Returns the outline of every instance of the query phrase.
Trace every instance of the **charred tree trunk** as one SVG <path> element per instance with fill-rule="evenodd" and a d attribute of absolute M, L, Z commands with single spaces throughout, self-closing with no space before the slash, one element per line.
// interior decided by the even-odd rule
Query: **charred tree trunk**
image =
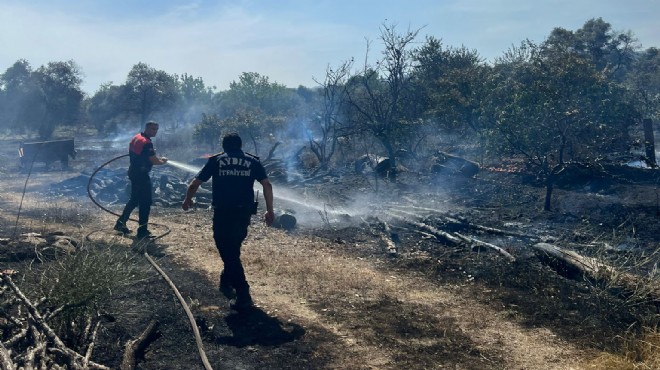
<path fill-rule="evenodd" d="M 282 143 L 278 141 L 279 142 L 276 142 L 270 150 L 265 160 L 266 161 L 270 160 L 273 158 L 276 148 Z"/>
<path fill-rule="evenodd" d="M 558 176 L 564 169 L 563 161 L 562 160 L 556 165 L 551 168 L 550 169 L 546 158 L 546 161 L 543 166 L 545 171 L 547 171 L 547 177 L 545 182 L 546 186 L 546 192 L 544 204 L 544 211 L 551 211 L 552 209 L 551 203 L 554 186 Z"/>
<path fill-rule="evenodd" d="M 653 121 L 650 119 L 644 119 L 643 121 L 645 140 L 646 160 L 648 165 L 652 167 L 657 166 L 657 163 L 655 153 L 654 135 L 653 128 Z"/>
<path fill-rule="evenodd" d="M 554 185 L 554 181 L 552 178 L 552 174 L 546 181 L 546 191 L 544 203 L 544 210 L 546 211 L 550 211 L 552 207 L 551 206 L 551 201 Z"/>

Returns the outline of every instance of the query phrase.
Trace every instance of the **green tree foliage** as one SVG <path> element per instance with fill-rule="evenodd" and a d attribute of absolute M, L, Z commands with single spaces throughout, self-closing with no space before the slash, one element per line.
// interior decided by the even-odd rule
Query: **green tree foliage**
<path fill-rule="evenodd" d="M 207 145 L 214 152 L 218 147 L 223 130 L 227 124 L 215 114 L 209 115 L 203 113 L 200 122 L 197 123 L 194 128 L 193 135 L 195 142 Z"/>
<path fill-rule="evenodd" d="M 80 68 L 73 60 L 63 62 L 51 62 L 44 66 L 40 67 L 35 73 L 42 89 L 46 113 L 44 118 L 38 128 L 39 136 L 43 139 L 49 139 L 56 127 L 60 125 L 75 125 L 79 123 L 81 103 L 84 97 L 81 87 L 82 79 L 82 74 Z"/>
<path fill-rule="evenodd" d="M 628 126 L 635 115 L 623 98 L 623 91 L 601 75 L 590 61 L 574 51 L 557 48 L 551 45 L 538 46 L 530 42 L 524 42 L 520 48 L 514 48 L 496 63 L 489 88 L 491 92 L 486 102 L 483 116 L 490 124 L 491 144 L 499 153 L 522 154 L 527 160 L 528 164 L 536 168 L 545 181 L 546 189 L 545 209 L 550 211 L 553 186 L 557 175 L 571 162 L 592 162 L 600 160 L 617 143 L 625 142 Z"/>
<path fill-rule="evenodd" d="M 1 102 L 2 108 L 0 115 L 0 121 L 5 128 L 18 133 L 25 134 L 30 132 L 39 125 L 45 114 L 45 108 L 43 101 L 42 92 L 37 80 L 33 77 L 33 71 L 28 61 L 21 59 L 16 62 L 3 73 L 0 77 L 0 82 L 2 89 Z"/>
<path fill-rule="evenodd" d="M 612 26 L 601 18 L 593 19 L 586 21 L 583 27 L 574 32 L 559 28 L 554 29 L 546 41 L 547 47 L 566 52 L 574 52 L 591 63 L 597 71 L 605 72 L 608 77 L 620 83 L 631 67 L 635 57 L 635 52 L 639 49 L 639 45 L 631 32 L 617 32 L 612 30 Z"/>
<path fill-rule="evenodd" d="M 82 82 L 81 72 L 75 61 L 57 62 L 49 62 L 46 66 L 42 66 L 33 71 L 26 60 L 19 60 L 2 75 L 3 104 L 7 109 L 3 111 L 3 121 L 7 121 L 7 127 L 29 135 L 36 132 L 41 139 L 47 139 L 51 137 L 56 127 L 62 125 L 74 125 L 79 123 L 81 103 L 84 96 L 80 86 Z"/>
<path fill-rule="evenodd" d="M 194 77 L 188 74 L 184 74 L 180 76 L 174 75 L 177 85 L 177 94 L 175 103 L 171 110 L 172 110 L 171 116 L 174 121 L 174 127 L 184 126 L 192 122 L 197 122 L 201 119 L 203 114 L 210 111 L 214 93 L 214 87 L 207 87 L 201 77 Z"/>
<path fill-rule="evenodd" d="M 139 119 L 140 125 L 151 119 L 155 119 L 166 123 L 170 123 L 170 118 L 165 114 L 158 115 L 158 113 L 165 112 L 170 112 L 176 101 L 177 97 L 177 83 L 175 78 L 164 71 L 155 69 L 144 63 L 137 63 L 128 74 L 127 79 L 125 84 L 127 87 L 129 109 L 135 113 Z"/>
<path fill-rule="evenodd" d="M 649 48 L 638 55 L 631 72 L 627 77 L 625 85 L 629 90 L 633 99 L 637 104 L 644 117 L 655 119 L 656 121 L 660 120 L 660 49 L 656 48 Z"/>
<path fill-rule="evenodd" d="M 478 132 L 478 109 L 484 93 L 484 84 L 485 76 L 488 70 L 483 61 L 476 50 L 469 50 L 464 47 L 458 48 L 443 48 L 441 40 L 431 37 L 427 37 L 426 42 L 415 51 L 414 57 L 417 62 L 414 75 L 415 91 L 415 99 L 418 105 L 419 112 L 424 119 L 430 119 L 441 128 L 451 131 L 465 132 L 468 128 Z"/>
<path fill-rule="evenodd" d="M 249 138 L 253 145 L 255 154 L 259 153 L 258 142 L 267 136 L 277 136 L 285 132 L 284 124 L 293 120 L 297 113 L 301 100 L 294 90 L 289 89 L 278 83 L 270 82 L 268 78 L 255 72 L 244 72 L 237 81 L 230 82 L 230 89 L 219 96 L 217 109 L 221 117 L 227 118 L 229 124 L 228 129 L 237 131 L 245 138 Z"/>
<path fill-rule="evenodd" d="M 98 91 L 88 100 L 86 107 L 87 118 L 100 133 L 112 132 L 116 130 L 119 123 L 130 120 L 130 113 L 127 109 L 129 96 L 126 85 L 118 86 L 107 83 L 102 85 Z"/>

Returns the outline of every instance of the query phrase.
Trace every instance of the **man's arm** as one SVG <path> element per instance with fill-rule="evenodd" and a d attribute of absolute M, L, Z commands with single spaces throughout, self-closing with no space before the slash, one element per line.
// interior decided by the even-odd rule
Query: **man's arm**
<path fill-rule="evenodd" d="M 266 212 L 264 216 L 264 220 L 267 225 L 271 226 L 274 220 L 274 215 L 273 200 L 274 198 L 272 185 L 267 178 L 259 182 L 262 184 L 264 197 L 266 204 Z"/>
<path fill-rule="evenodd" d="M 165 157 L 158 157 L 154 155 L 149 157 L 149 160 L 152 165 L 162 165 L 164 164 L 169 160 Z"/>
<path fill-rule="evenodd" d="M 182 208 L 185 212 L 189 209 L 193 202 L 192 199 L 196 193 L 198 189 L 203 182 L 196 178 L 189 184 L 186 194 L 184 201 L 183 199 Z M 271 196 L 272 194 L 272 189 L 271 191 Z M 271 203 L 272 205 L 272 200 Z"/>

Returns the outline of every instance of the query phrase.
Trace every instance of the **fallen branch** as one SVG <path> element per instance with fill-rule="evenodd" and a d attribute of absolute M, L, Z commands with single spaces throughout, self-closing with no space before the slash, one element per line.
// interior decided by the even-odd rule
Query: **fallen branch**
<path fill-rule="evenodd" d="M 397 248 L 396 244 L 393 239 L 395 234 L 394 234 L 391 229 L 387 222 L 382 222 L 385 234 L 381 234 L 381 239 L 386 245 L 386 249 L 388 254 L 392 255 L 396 255 L 397 253 Z"/>
<path fill-rule="evenodd" d="M 29 329 L 31 329 L 33 339 L 36 345 L 28 350 L 24 360 L 25 364 L 24 368 L 29 369 L 38 368 L 35 366 L 35 362 L 37 355 L 41 355 L 42 359 L 45 357 L 45 353 L 47 348 L 47 344 L 43 335 L 33 326 Z"/>
<path fill-rule="evenodd" d="M 6 275 L 0 274 L 0 280 L 7 284 L 22 303 L 27 309 L 28 313 L 37 329 L 47 337 L 55 346 L 55 348 L 50 348 L 49 351 L 60 353 L 66 357 L 71 368 L 76 369 L 82 369 L 81 363 L 84 361 L 84 356 L 67 347 L 50 326 L 45 321 L 37 309 L 32 303 L 13 282 L 10 276 Z M 109 370 L 106 366 L 89 361 L 86 368 Z"/>
<path fill-rule="evenodd" d="M 449 233 L 438 229 L 434 227 L 421 222 L 414 221 L 398 215 L 390 213 L 387 213 L 391 216 L 415 226 L 428 232 L 438 239 L 442 240 L 455 246 L 466 245 L 477 246 L 492 249 L 505 256 L 511 261 L 515 261 L 515 257 L 510 254 L 499 246 L 457 233 Z"/>
<path fill-rule="evenodd" d="M 97 336 L 98 331 L 101 323 L 99 320 L 96 324 L 91 336 L 91 339 L 85 355 L 83 361 L 83 368 L 87 368 L 88 364 L 90 361 L 95 344 Z"/>
<path fill-rule="evenodd" d="M 143 332 L 138 337 L 127 342 L 125 346 L 125 350 L 120 368 L 122 370 L 131 370 L 135 369 L 137 363 L 137 359 L 142 356 L 144 351 L 149 344 L 158 337 L 158 322 L 152 319 Z"/>
<path fill-rule="evenodd" d="M 515 257 L 500 247 L 493 244 L 489 243 L 457 233 L 455 233 L 458 237 L 462 239 L 466 242 L 474 246 L 487 248 L 492 249 L 505 256 L 512 262 L 516 261 Z"/>
<path fill-rule="evenodd" d="M 416 229 L 400 226 L 391 226 L 397 229 L 419 234 L 428 239 L 437 239 L 436 236 L 424 231 Z"/>
<path fill-rule="evenodd" d="M 16 370 L 16 367 L 12 360 L 9 352 L 4 346 L 0 340 L 0 365 L 2 366 L 2 370 Z"/>
<path fill-rule="evenodd" d="M 629 273 L 621 271 L 595 258 L 583 256 L 573 251 L 569 251 L 548 243 L 538 243 L 533 245 L 534 250 L 538 258 L 543 262 L 554 268 L 564 276 L 575 279 L 585 278 L 598 282 L 603 282 L 612 288 L 622 291 L 625 295 L 642 297 L 660 307 L 660 288 L 656 283 L 646 283 L 642 277 Z"/>
<path fill-rule="evenodd" d="M 481 225 L 470 222 L 469 220 L 456 218 L 445 214 L 434 209 L 415 206 L 403 206 L 399 207 L 395 207 L 395 211 L 411 216 L 420 217 L 416 214 L 405 210 L 405 208 L 409 208 L 423 210 L 428 212 L 432 212 L 445 223 L 459 226 L 463 228 L 483 231 L 494 235 L 511 236 L 537 240 L 538 236 L 511 231 L 504 230 L 496 228 Z"/>
<path fill-rule="evenodd" d="M 391 216 L 398 219 L 415 226 L 428 232 L 438 239 L 440 239 L 453 245 L 460 245 L 464 242 L 461 239 L 449 233 L 445 232 L 426 224 L 405 218 L 396 214 L 388 213 Z"/>

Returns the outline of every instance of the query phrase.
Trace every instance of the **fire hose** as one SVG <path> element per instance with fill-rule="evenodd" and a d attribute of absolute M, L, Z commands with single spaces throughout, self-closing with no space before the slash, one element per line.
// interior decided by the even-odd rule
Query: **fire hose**
<path fill-rule="evenodd" d="M 171 288 L 181 304 L 189 320 L 195 337 L 196 343 L 201 360 L 206 370 L 213 370 L 204 351 L 203 344 L 200 333 L 193 315 L 185 301 L 175 285 L 172 281 L 147 252 L 147 247 L 144 250 L 144 256 L 149 262 L 162 276 Z M 91 190 L 92 181 L 94 177 L 102 168 L 115 161 L 128 156 L 128 153 L 114 158 L 104 163 L 95 170 L 90 176 L 87 186 L 87 190 L 88 196 L 96 206 L 109 213 L 118 217 L 121 216 L 120 215 L 106 208 L 95 200 Z M 166 231 L 151 239 L 153 241 L 168 235 L 171 231 L 166 225 L 151 223 L 150 224 L 164 227 Z M 132 218 L 128 219 L 132 221 L 139 222 L 139 221 Z M 92 234 L 90 233 L 87 238 Z"/>

